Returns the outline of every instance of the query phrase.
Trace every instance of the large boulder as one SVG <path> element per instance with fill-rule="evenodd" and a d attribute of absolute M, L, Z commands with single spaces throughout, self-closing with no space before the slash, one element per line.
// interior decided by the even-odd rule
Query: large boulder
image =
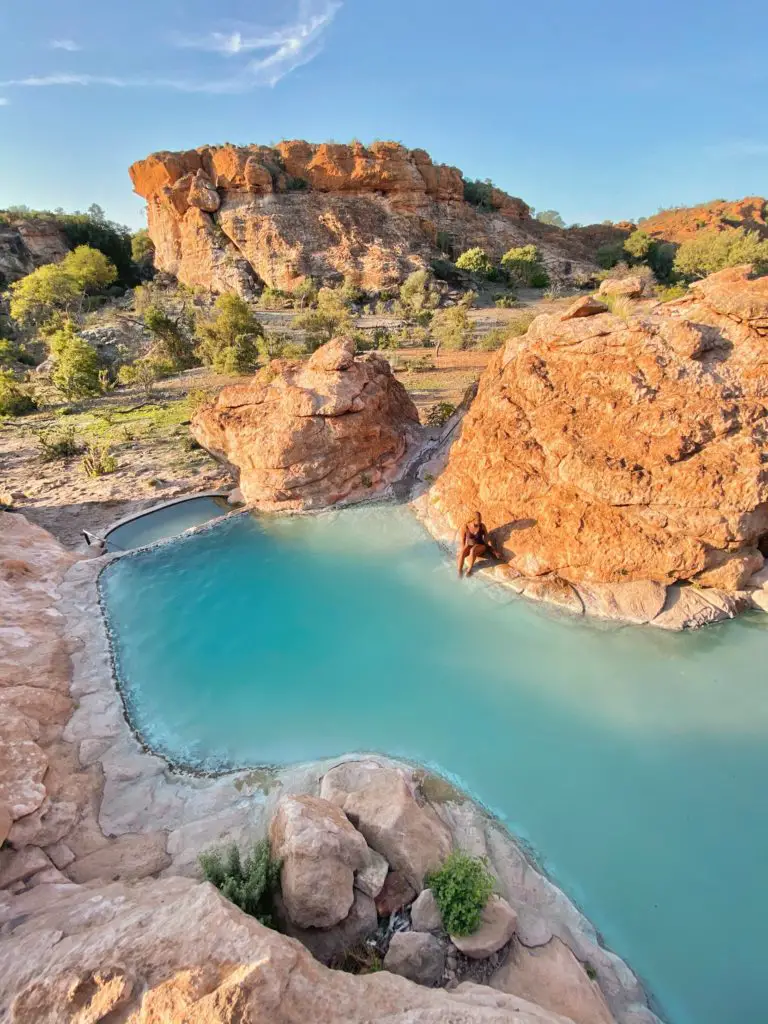
<path fill-rule="evenodd" d="M 321 785 L 321 795 L 341 807 L 363 835 L 371 848 L 382 854 L 393 868 L 404 876 L 417 892 L 423 888 L 424 878 L 428 872 L 439 868 L 452 850 L 452 838 L 450 832 L 431 807 L 417 800 L 414 786 L 399 770 L 365 762 L 348 762 L 332 769 L 324 776 Z"/>
<path fill-rule="evenodd" d="M 326 800 L 305 795 L 284 798 L 280 803 L 270 825 L 270 839 L 273 855 L 282 861 L 281 876 L 282 898 L 289 918 L 300 928 L 327 928 L 337 924 L 347 916 L 353 903 L 354 872 L 366 868 L 369 863 L 368 849 L 364 838 L 351 824 L 339 808 Z"/>
<path fill-rule="evenodd" d="M 482 912 L 480 924 L 476 931 L 469 935 L 458 936 L 452 934 L 450 937 L 455 946 L 470 959 L 484 959 L 493 955 L 509 942 L 515 932 L 517 924 L 517 915 L 508 902 L 495 894 L 488 901 Z"/>
<path fill-rule="evenodd" d="M 403 386 L 396 380 L 387 361 L 373 353 L 357 359 L 352 338 L 337 338 L 316 351 L 306 363 L 273 362 L 270 374 L 255 376 L 249 383 L 225 387 L 213 402 L 197 411 L 191 426 L 197 440 L 217 457 L 238 468 L 242 495 L 247 502 L 263 510 L 289 510 L 319 508 L 344 500 L 370 497 L 398 476 L 412 430 L 418 422 L 418 413 Z"/>
<path fill-rule="evenodd" d="M 752 278 L 749 266 L 723 271 L 693 285 L 687 297 L 623 319 L 582 303 L 579 316 L 558 314 L 538 316 L 524 337 L 510 339 L 488 366 L 445 468 L 430 491 L 422 512 L 438 534 L 457 529 L 478 508 L 512 570 L 526 578 L 561 579 L 573 587 L 587 610 L 616 608 L 610 614 L 636 621 L 653 621 L 664 606 L 662 588 L 681 580 L 712 588 L 738 591 L 761 564 L 760 546 L 768 534 L 768 479 L 764 465 L 765 412 L 768 388 L 763 359 L 768 338 L 768 277 Z M 650 582 L 658 586 L 631 593 L 625 585 Z M 610 595 L 593 589 L 605 584 L 622 587 Z"/>
<path fill-rule="evenodd" d="M 442 979 L 445 970 L 446 952 L 444 943 L 432 935 L 426 933 L 410 931 L 394 933 L 382 965 L 386 971 L 403 976 L 419 984 L 429 986 L 437 985 Z"/>

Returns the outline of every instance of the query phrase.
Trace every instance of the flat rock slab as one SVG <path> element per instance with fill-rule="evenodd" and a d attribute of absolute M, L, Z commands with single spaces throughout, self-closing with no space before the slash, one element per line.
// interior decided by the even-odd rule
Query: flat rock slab
<path fill-rule="evenodd" d="M 510 941 L 515 932 L 517 924 L 517 915 L 507 901 L 498 896 L 492 896 L 482 911 L 480 927 L 473 934 L 465 936 L 450 936 L 452 942 L 466 956 L 472 959 L 483 959 L 495 953 Z"/>
<path fill-rule="evenodd" d="M 67 867 L 66 873 L 74 882 L 83 883 L 98 880 L 110 881 L 121 880 L 133 880 L 154 875 L 170 865 L 171 860 L 166 850 L 166 835 L 163 831 L 146 834 L 128 834 L 117 838 L 104 847 L 77 859 Z"/>
<path fill-rule="evenodd" d="M 562 941 L 555 937 L 544 945 L 530 949 L 517 942 L 513 943 L 506 961 L 491 978 L 490 985 L 497 990 L 517 995 L 536 1003 L 546 1009 L 565 1016 L 577 1024 L 616 1024 L 597 982 L 590 979 L 585 968 Z"/>
<path fill-rule="evenodd" d="M 432 986 L 438 985 L 442 979 L 445 969 L 446 951 L 444 943 L 432 935 L 420 932 L 399 932 L 394 934 L 383 963 L 385 971 L 403 976 L 421 985 Z"/>

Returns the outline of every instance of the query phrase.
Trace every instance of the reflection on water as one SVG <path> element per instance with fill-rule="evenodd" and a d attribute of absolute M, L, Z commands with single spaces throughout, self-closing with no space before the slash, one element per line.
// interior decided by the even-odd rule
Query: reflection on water
<path fill-rule="evenodd" d="M 451 560 L 443 556 L 405 509 L 378 507 L 306 517 L 231 520 L 204 534 L 113 564 L 102 576 L 102 587 L 117 640 L 117 663 L 132 716 L 148 743 L 176 758 L 210 766 L 284 763 L 358 750 L 378 750 L 424 762 L 451 775 L 536 848 L 544 864 L 600 928 L 609 943 L 647 980 L 672 1024 L 751 1024 L 765 1019 L 762 981 L 768 896 L 763 879 L 768 856 L 768 821 L 762 809 L 768 772 L 768 702 L 765 698 L 768 634 L 759 616 L 683 635 L 563 619 L 476 580 L 457 581 Z"/>

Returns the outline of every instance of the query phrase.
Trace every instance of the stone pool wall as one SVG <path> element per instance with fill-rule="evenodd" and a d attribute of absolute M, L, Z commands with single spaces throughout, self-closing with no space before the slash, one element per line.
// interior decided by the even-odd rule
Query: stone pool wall
<path fill-rule="evenodd" d="M 363 758 L 365 770 L 402 781 L 415 802 L 440 821 L 456 847 L 488 858 L 500 891 L 518 917 L 513 949 L 491 988 L 464 983 L 450 993 L 426 988 L 388 973 L 358 978 L 321 967 L 298 942 L 258 925 L 199 880 L 198 853 L 225 840 L 245 845 L 265 836 L 276 811 L 289 796 L 329 794 L 329 771 L 359 758 L 341 758 L 276 770 L 262 768 L 211 777 L 180 772 L 143 747 L 127 723 L 113 675 L 107 634 L 99 605 L 97 579 L 106 559 L 75 560 L 54 539 L 16 514 L 0 513 L 0 697 L 3 701 L 0 800 L 0 1016 L 17 1022 L 72 1019 L 81 1012 L 94 1021 L 115 1010 L 126 1016 L 140 1007 L 143 1021 L 210 1021 L 215 1008 L 230 1007 L 217 1020 L 271 1021 L 388 1019 L 406 1021 L 509 1021 L 523 1024 L 614 1020 L 621 1024 L 655 1024 L 641 986 L 624 962 L 602 946 L 591 923 L 536 867 L 500 824 L 447 782 L 413 767 L 380 756 Z"/>

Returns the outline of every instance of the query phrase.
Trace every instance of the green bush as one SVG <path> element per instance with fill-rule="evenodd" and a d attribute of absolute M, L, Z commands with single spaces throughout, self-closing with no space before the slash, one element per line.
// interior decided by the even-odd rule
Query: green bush
<path fill-rule="evenodd" d="M 441 347 L 456 350 L 466 348 L 470 343 L 472 336 L 472 326 L 466 305 L 459 305 L 439 310 L 432 319 L 431 331 L 435 344 L 437 356 Z"/>
<path fill-rule="evenodd" d="M 234 843 L 226 850 L 214 850 L 201 854 L 199 859 L 205 879 L 215 886 L 223 895 L 246 913 L 257 918 L 263 925 L 272 926 L 273 898 L 279 884 L 280 863 L 272 858 L 270 846 L 267 839 L 256 844 L 244 861 L 241 857 L 238 848 Z"/>
<path fill-rule="evenodd" d="M 426 269 L 415 271 L 409 275 L 402 285 L 399 292 L 399 300 L 402 313 L 407 320 L 423 325 L 429 322 L 433 310 L 439 305 L 440 295 L 433 282 L 431 274 Z"/>
<path fill-rule="evenodd" d="M 155 355 L 171 362 L 175 369 L 186 369 L 196 365 L 198 361 L 196 357 L 189 324 L 184 314 L 176 318 L 171 317 L 163 308 L 156 304 L 152 304 L 147 307 L 143 317 L 144 324 L 155 340 Z"/>
<path fill-rule="evenodd" d="M 438 230 L 436 236 L 436 245 L 439 250 L 448 257 L 452 257 L 454 254 L 454 246 L 453 237 L 450 232 Z"/>
<path fill-rule="evenodd" d="M 444 929 L 450 934 L 460 936 L 472 934 L 479 926 L 483 909 L 494 890 L 494 878 L 487 869 L 487 860 L 470 856 L 459 851 L 454 851 L 448 857 L 440 870 L 427 876 L 426 883 L 433 893 L 441 914 Z"/>
<path fill-rule="evenodd" d="M 687 292 L 687 285 L 680 283 L 667 286 L 658 286 L 656 290 L 656 295 L 661 302 L 668 302 L 683 297 Z"/>
<path fill-rule="evenodd" d="M 37 404 L 29 392 L 28 388 L 18 382 L 10 370 L 0 370 L 0 416 L 20 416 L 28 414 L 36 410 Z"/>
<path fill-rule="evenodd" d="M 758 232 L 748 232 L 743 229 L 736 230 L 699 232 L 692 238 L 680 245 L 674 260 L 674 271 L 688 279 L 700 278 L 728 267 L 751 263 L 758 274 L 768 273 L 768 239 L 762 240 Z"/>
<path fill-rule="evenodd" d="M 77 334 L 71 321 L 65 321 L 59 329 L 52 332 L 47 338 L 54 364 L 51 377 L 52 382 L 65 398 L 72 399 L 94 396 L 101 392 L 100 365 L 97 353 L 88 343 Z"/>
<path fill-rule="evenodd" d="M 504 295 L 497 297 L 494 301 L 494 305 L 498 308 L 513 308 L 517 303 L 517 297 L 513 295 Z"/>
<path fill-rule="evenodd" d="M 285 180 L 285 191 L 303 191 L 309 189 L 309 182 L 304 178 L 296 176 L 287 176 Z"/>
<path fill-rule="evenodd" d="M 73 426 L 61 430 L 41 432 L 37 438 L 40 449 L 42 461 L 49 462 L 69 458 L 81 453 L 83 447 L 76 438 Z"/>
<path fill-rule="evenodd" d="M 495 186 L 490 179 L 482 180 L 465 180 L 463 188 L 465 201 L 485 211 L 492 211 L 495 207 L 492 197 Z"/>
<path fill-rule="evenodd" d="M 612 268 L 627 257 L 624 248 L 624 244 L 620 241 L 615 241 L 603 245 L 598 248 L 596 255 L 596 261 L 600 267 L 607 270 Z"/>
<path fill-rule="evenodd" d="M 147 398 L 151 395 L 157 382 L 164 377 L 171 376 L 175 371 L 173 364 L 169 361 L 153 356 L 147 356 L 136 360 L 132 363 L 121 366 L 118 372 L 117 382 L 126 386 L 135 386 L 141 389 Z"/>
<path fill-rule="evenodd" d="M 313 350 L 338 335 L 346 333 L 350 329 L 351 323 L 349 311 L 345 297 L 340 289 L 320 288 L 317 297 L 317 308 L 300 313 L 293 318 L 292 327 L 305 333 L 308 349 Z"/>
<path fill-rule="evenodd" d="M 456 405 L 446 401 L 441 401 L 430 407 L 426 417 L 426 422 L 429 426 L 440 427 L 446 423 L 456 411 Z"/>
<path fill-rule="evenodd" d="M 542 263 L 538 248 L 532 244 L 509 249 L 501 258 L 501 266 L 512 283 L 524 287 L 547 287 L 549 283 L 549 277 Z"/>
<path fill-rule="evenodd" d="M 478 348 L 484 351 L 496 351 L 504 345 L 511 332 L 508 328 L 502 327 L 495 327 L 481 336 L 478 342 Z"/>
<path fill-rule="evenodd" d="M 100 442 L 92 441 L 87 444 L 81 463 L 83 470 L 88 477 L 97 477 L 114 472 L 117 468 L 117 462 L 112 454 L 108 442 Z"/>
<path fill-rule="evenodd" d="M 265 334 L 260 322 L 253 314 L 247 302 L 233 292 L 218 297 L 214 305 L 214 316 L 198 324 L 197 333 L 200 340 L 196 353 L 204 363 L 211 366 L 217 373 L 240 374 L 252 372 L 257 366 L 259 355 L 259 345 Z"/>
<path fill-rule="evenodd" d="M 456 259 L 456 268 L 481 276 L 486 277 L 493 275 L 495 268 L 492 261 L 484 249 L 480 247 L 474 247 L 464 252 Z"/>
<path fill-rule="evenodd" d="M 641 230 L 636 230 L 627 238 L 624 244 L 624 251 L 633 259 L 639 262 L 645 261 L 648 257 L 654 244 L 654 240 L 645 232 Z"/>
<path fill-rule="evenodd" d="M 463 279 L 461 274 L 458 271 L 455 264 L 449 260 L 443 259 L 432 259 L 430 263 L 431 270 L 437 280 L 441 280 L 454 287 L 460 287 Z"/>

